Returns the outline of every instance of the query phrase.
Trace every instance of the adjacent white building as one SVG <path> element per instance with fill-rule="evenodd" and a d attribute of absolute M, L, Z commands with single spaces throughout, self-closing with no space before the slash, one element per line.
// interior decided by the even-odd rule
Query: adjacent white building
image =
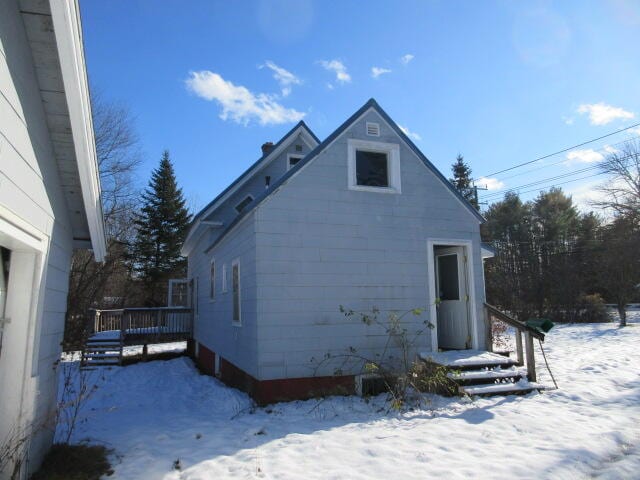
<path fill-rule="evenodd" d="M 100 190 L 78 5 L 76 0 L 1 0 L 0 5 L 0 372 L 0 448 L 30 432 L 22 459 L 0 471 L 0 478 L 26 478 L 37 467 L 52 441 L 53 431 L 51 422 L 56 402 L 56 383 L 55 367 L 60 353 L 63 334 L 71 256 L 75 248 L 93 248 L 96 259 L 101 262 L 106 250 L 100 198 Z"/>

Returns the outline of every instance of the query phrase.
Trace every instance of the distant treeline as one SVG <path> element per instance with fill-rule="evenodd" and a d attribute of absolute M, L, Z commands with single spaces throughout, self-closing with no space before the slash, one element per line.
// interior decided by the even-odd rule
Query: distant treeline
<path fill-rule="evenodd" d="M 546 316 L 556 321 L 606 321 L 605 302 L 623 306 L 628 303 L 640 301 L 640 234 L 636 214 L 618 215 L 608 221 L 595 213 L 579 214 L 570 196 L 564 194 L 561 189 L 553 188 L 547 192 L 542 192 L 534 201 L 522 202 L 516 193 L 507 193 L 502 201 L 492 204 L 484 214 L 488 222 L 482 227 L 483 239 L 496 249 L 496 257 L 486 262 L 486 285 L 488 301 L 513 313 L 522 319 Z"/>

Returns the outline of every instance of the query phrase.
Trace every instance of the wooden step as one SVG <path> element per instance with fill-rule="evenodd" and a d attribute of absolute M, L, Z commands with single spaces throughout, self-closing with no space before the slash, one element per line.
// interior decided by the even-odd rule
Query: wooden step
<path fill-rule="evenodd" d="M 92 346 L 87 346 L 84 351 L 119 351 L 120 349 L 120 345 L 118 345 L 110 346 L 112 345 L 98 346 L 90 345 Z"/>
<path fill-rule="evenodd" d="M 85 345 L 120 345 L 121 342 L 118 340 L 88 340 Z"/>
<path fill-rule="evenodd" d="M 120 358 L 120 353 L 118 352 L 114 353 L 96 352 L 85 352 L 85 358 Z"/>
<path fill-rule="evenodd" d="M 499 369 L 478 370 L 456 371 L 446 373 L 448 377 L 459 385 L 469 385 L 473 384 L 477 385 L 482 384 L 491 384 L 497 381 L 506 381 L 517 382 L 523 377 L 523 373 L 514 368 L 508 369 Z"/>
<path fill-rule="evenodd" d="M 518 364 L 509 358 L 502 355 L 484 351 L 470 350 L 454 350 L 456 351 L 436 352 L 429 352 L 421 353 L 420 357 L 423 361 L 447 367 L 453 371 L 464 371 L 471 370 L 490 369 L 500 367 L 504 369 L 513 367 Z"/>
<path fill-rule="evenodd" d="M 527 394 L 533 391 L 540 391 L 546 389 L 543 385 L 531 382 L 519 382 L 517 383 L 501 383 L 488 385 L 486 384 L 461 386 L 459 390 L 461 394 L 465 394 L 471 396 L 513 395 L 520 395 Z"/>

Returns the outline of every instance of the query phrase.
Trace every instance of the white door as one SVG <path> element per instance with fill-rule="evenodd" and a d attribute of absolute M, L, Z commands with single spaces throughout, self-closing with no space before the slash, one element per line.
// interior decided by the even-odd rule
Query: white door
<path fill-rule="evenodd" d="M 471 341 L 469 325 L 469 313 L 465 251 L 465 247 L 456 247 L 440 248 L 436 247 L 435 254 L 436 279 L 438 347 L 448 349 L 465 349 L 471 347 Z"/>

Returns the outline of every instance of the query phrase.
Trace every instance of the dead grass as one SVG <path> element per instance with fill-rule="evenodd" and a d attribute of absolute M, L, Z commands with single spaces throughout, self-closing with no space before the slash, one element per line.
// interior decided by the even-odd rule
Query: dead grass
<path fill-rule="evenodd" d="M 31 480 L 99 480 L 101 476 L 114 474 L 107 457 L 110 451 L 105 447 L 101 446 L 55 444 L 51 449 L 45 458 L 41 467 L 31 478 Z"/>

